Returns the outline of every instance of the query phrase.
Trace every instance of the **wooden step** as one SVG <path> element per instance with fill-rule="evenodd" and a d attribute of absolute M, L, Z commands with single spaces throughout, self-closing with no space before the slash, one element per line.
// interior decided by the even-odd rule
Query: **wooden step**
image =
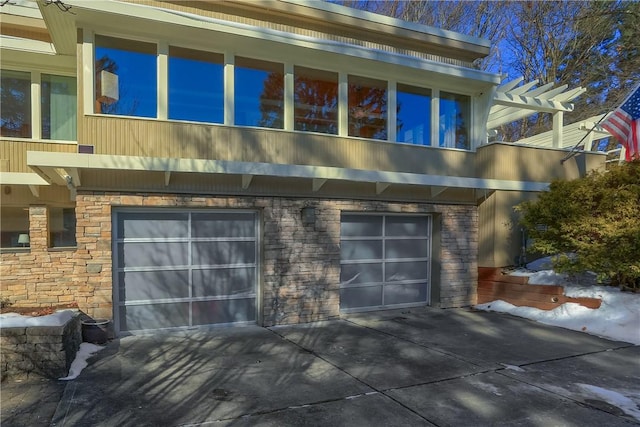
<path fill-rule="evenodd" d="M 564 287 L 555 285 L 528 285 L 528 277 L 520 276 L 510 276 L 503 274 L 501 268 L 486 268 L 480 267 L 477 291 L 477 304 L 483 304 L 498 300 L 502 300 L 516 306 L 526 306 L 546 310 L 551 310 L 565 303 L 576 303 L 595 310 L 601 306 L 601 300 L 596 298 L 574 297 L 568 297 L 564 295 Z"/>

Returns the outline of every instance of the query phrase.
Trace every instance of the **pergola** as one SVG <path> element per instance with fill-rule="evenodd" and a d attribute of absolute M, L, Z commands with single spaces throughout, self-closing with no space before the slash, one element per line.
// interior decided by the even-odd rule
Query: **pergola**
<path fill-rule="evenodd" d="M 565 148 L 563 116 L 565 112 L 573 111 L 574 107 L 572 101 L 587 90 L 581 87 L 567 90 L 567 85 L 555 87 L 553 82 L 537 87 L 539 80 L 521 84 L 525 80 L 521 77 L 502 84 L 496 89 L 493 105 L 489 112 L 487 124 L 488 135 L 497 134 L 497 128 L 537 113 L 550 113 L 553 117 L 553 128 L 551 132 L 551 145 L 543 145 L 552 148 Z"/>

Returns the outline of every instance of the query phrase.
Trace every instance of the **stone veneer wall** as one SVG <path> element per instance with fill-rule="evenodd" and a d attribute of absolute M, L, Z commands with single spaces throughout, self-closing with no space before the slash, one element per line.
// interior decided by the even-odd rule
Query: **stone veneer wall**
<path fill-rule="evenodd" d="M 15 377 L 29 375 L 34 375 L 55 379 L 67 376 L 71 365 L 82 341 L 81 322 L 81 314 L 79 313 L 61 326 L 39 326 L 0 328 L 0 346 L 2 350 L 0 354 L 0 376 L 3 380 L 7 377 Z"/>
<path fill-rule="evenodd" d="M 31 227 L 31 250 L 27 253 L 2 253 L 2 295 L 17 305 L 46 305 L 75 301 L 82 311 L 95 318 L 112 318 L 112 266 L 111 249 L 112 209 L 119 207 L 164 207 L 234 209 L 254 209 L 260 211 L 262 220 L 261 281 L 262 324 L 266 326 L 330 319 L 339 316 L 340 234 L 340 212 L 423 213 L 434 215 L 434 237 L 440 239 L 434 244 L 433 271 L 439 273 L 433 280 L 432 305 L 442 307 L 458 307 L 475 303 L 477 280 L 478 219 L 475 206 L 273 197 L 232 197 L 103 193 L 87 194 L 79 193 L 76 198 L 77 246 L 76 251 L 54 252 L 46 248 L 46 207 L 30 207 Z M 300 211 L 306 207 L 315 207 L 315 221 L 309 223 L 304 221 Z"/>

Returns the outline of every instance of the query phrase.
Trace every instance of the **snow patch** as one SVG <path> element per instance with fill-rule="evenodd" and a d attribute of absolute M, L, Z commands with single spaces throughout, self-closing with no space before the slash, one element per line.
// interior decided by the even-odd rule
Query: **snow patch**
<path fill-rule="evenodd" d="M 588 393 L 597 397 L 612 405 L 617 407 L 627 414 L 640 421 L 640 410 L 637 404 L 630 398 L 618 392 L 587 384 L 577 383 L 577 385 Z"/>
<path fill-rule="evenodd" d="M 510 370 L 512 370 L 518 372 L 524 372 L 526 371 L 522 368 L 518 366 L 501 363 L 501 365 L 505 367 L 505 369 Z"/>
<path fill-rule="evenodd" d="M 68 376 L 58 379 L 61 380 L 72 380 L 78 377 L 84 368 L 88 365 L 87 360 L 93 355 L 104 348 L 104 347 L 89 343 L 81 343 L 80 347 L 78 351 L 74 360 L 71 365 Z"/>
<path fill-rule="evenodd" d="M 564 286 L 565 295 L 573 297 L 601 298 L 602 302 L 600 309 L 590 309 L 575 303 L 565 303 L 549 311 L 528 307 L 518 307 L 500 300 L 474 306 L 480 310 L 502 312 L 534 320 L 542 323 L 587 333 L 609 339 L 640 345 L 640 294 L 622 292 L 618 288 L 593 285 L 569 284 L 565 276 L 551 271 L 540 271 L 535 273 L 529 273 L 530 283 L 539 284 L 552 284 Z M 519 275 L 525 275 L 521 270 Z"/>
<path fill-rule="evenodd" d="M 0 328 L 19 327 L 42 326 L 62 326 L 68 322 L 78 311 L 74 309 L 70 309 L 66 310 L 59 310 L 49 315 L 33 317 L 31 316 L 26 316 L 15 313 L 10 313 L 0 314 Z"/>

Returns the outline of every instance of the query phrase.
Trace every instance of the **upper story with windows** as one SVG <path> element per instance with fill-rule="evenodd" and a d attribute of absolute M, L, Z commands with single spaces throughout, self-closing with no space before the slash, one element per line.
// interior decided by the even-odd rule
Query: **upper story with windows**
<path fill-rule="evenodd" d="M 499 76 L 475 69 L 473 61 L 489 53 L 488 41 L 322 2 L 270 1 L 181 2 L 177 1 L 74 1 L 55 2 L 18 0 L 2 6 L 2 77 L 1 140 L 47 144 L 46 150 L 76 152 L 79 145 L 97 154 L 136 155 L 295 164 L 304 163 L 393 170 L 381 163 L 397 161 L 400 168 L 413 162 L 404 160 L 411 151 L 431 156 L 442 150 L 472 153 L 486 138 L 486 120 Z M 389 155 L 398 145 L 423 148 Z M 380 160 L 369 164 L 362 159 L 363 151 Z M 406 170 L 419 173 L 421 167 Z"/>

